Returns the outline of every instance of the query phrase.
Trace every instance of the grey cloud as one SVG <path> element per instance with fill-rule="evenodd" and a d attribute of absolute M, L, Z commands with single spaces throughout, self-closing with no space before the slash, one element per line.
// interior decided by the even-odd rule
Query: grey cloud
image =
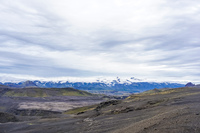
<path fill-rule="evenodd" d="M 1 16 L 2 20 L 5 18 L 9 18 L 14 22 L 0 23 L 2 25 L 0 29 L 0 35 L 4 37 L 3 41 L 7 41 L 11 40 L 17 42 L 21 44 L 25 44 L 30 45 L 30 44 L 37 45 L 50 49 L 63 51 L 64 50 L 71 50 L 71 48 L 67 48 L 66 46 L 60 45 L 58 41 L 62 40 L 62 38 L 66 38 L 71 35 L 66 33 L 62 29 L 63 25 L 61 24 L 64 24 L 64 26 L 68 26 L 66 22 L 65 20 L 65 22 L 60 18 L 52 13 L 40 8 L 36 10 L 41 11 L 37 13 L 35 13 L 27 12 L 27 11 L 17 7 L 13 7 L 12 4 L 10 5 L 5 5 L 8 9 L 1 11 L 3 13 L 4 11 L 6 15 L 7 13 L 7 16 Z M 13 30 L 9 29 L 15 25 L 15 20 L 12 20 L 12 15 L 17 16 L 22 19 L 21 20 L 22 24 L 27 21 L 28 23 L 23 27 L 21 24 L 20 27 L 14 27 Z"/>
<path fill-rule="evenodd" d="M 159 66 L 164 65 L 166 66 L 165 70 L 152 70 L 151 74 L 171 76 L 182 76 L 191 74 L 199 76 L 199 74 L 195 74 L 200 66 L 200 57 L 199 55 L 200 41 L 199 37 L 200 33 L 200 24 L 197 18 L 200 11 L 185 14 L 180 12 L 182 10 L 184 11 L 191 7 L 195 6 L 198 2 L 183 0 L 185 1 L 171 1 L 164 4 L 160 8 L 164 10 L 170 11 L 170 14 L 165 16 L 165 20 L 169 21 L 165 23 L 157 26 L 141 29 L 142 33 L 136 33 L 133 28 L 132 31 L 128 32 L 124 30 L 116 30 L 109 27 L 98 28 L 94 31 L 91 32 L 74 30 L 72 24 L 66 19 L 64 19 L 52 11 L 36 4 L 31 7 L 32 2 L 22 1 L 27 7 L 36 11 L 35 13 L 16 6 L 19 1 L 12 4 L 4 2 L 1 5 L 2 9 L 0 19 L 0 47 L 6 47 L 7 43 L 13 43 L 19 46 L 37 46 L 49 51 L 53 51 L 66 52 L 70 51 L 78 53 L 80 55 L 86 55 L 89 57 L 99 55 L 103 53 L 108 55 L 101 58 L 109 58 L 111 62 L 117 62 L 125 64 L 132 64 L 133 66 L 136 64 L 144 64 L 150 66 Z M 68 68 L 64 66 L 63 67 L 53 63 L 53 61 L 49 58 L 24 55 L 16 51 L 15 53 L 9 52 L 0 52 L 1 57 L 9 60 L 10 65 L 5 66 L 6 62 L 0 61 L 5 65 L 0 65 L 0 73 L 4 73 L 27 74 L 39 76 L 76 76 L 111 75 L 114 73 L 96 72 L 79 69 Z M 174 72 L 168 73 L 172 70 L 167 70 L 167 68 L 183 69 L 183 72 Z M 133 46 L 140 43 L 143 47 L 139 49 Z M 126 44 L 132 44 L 133 48 L 125 48 Z M 2 21 L 7 18 L 13 22 L 4 22 Z M 128 56 L 136 53 L 137 57 L 130 57 Z M 16 21 L 10 17 L 15 17 L 19 18 Z M 156 56 L 148 58 L 151 54 Z M 142 59 L 145 55 L 148 57 L 146 59 Z M 19 27 L 19 23 L 23 23 Z M 177 14 L 177 10 L 180 10 Z"/>
<path fill-rule="evenodd" d="M 0 73 L 17 74 L 33 75 L 36 76 L 46 77 L 67 76 L 65 75 L 72 76 L 93 76 L 98 74 L 102 74 L 106 75 L 106 73 L 94 73 L 90 71 L 87 71 L 69 68 L 63 68 L 59 66 L 54 65 L 53 62 L 48 61 L 48 59 L 43 58 L 39 58 L 31 56 L 25 56 L 21 54 L 12 53 L 6 52 L 1 52 L 0 55 L 3 59 L 4 56 L 7 60 L 11 61 L 11 64 L 9 65 L 6 64 L 6 66 L 1 64 L 0 65 Z M 2 61 L 1 63 L 3 63 Z"/>
<path fill-rule="evenodd" d="M 118 45 L 122 45 L 127 43 L 131 41 L 126 40 L 128 41 L 124 41 L 118 40 L 120 41 L 116 40 L 108 40 L 108 41 L 101 44 L 100 45 L 107 48 L 107 49 L 112 48 Z"/>
<path fill-rule="evenodd" d="M 74 69 L 64 68 L 55 67 L 47 66 L 30 65 L 20 64 L 16 64 L 15 66 L 5 67 L 0 67 L 1 69 L 1 73 L 16 74 L 20 74 L 31 75 L 43 77 L 59 77 L 68 75 L 69 76 L 79 76 L 77 77 L 86 76 L 92 76 L 95 74 L 89 71 L 83 71 Z"/>

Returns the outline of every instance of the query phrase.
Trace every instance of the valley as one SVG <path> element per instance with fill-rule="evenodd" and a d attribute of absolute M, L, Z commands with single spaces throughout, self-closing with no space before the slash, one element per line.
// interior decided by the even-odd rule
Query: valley
<path fill-rule="evenodd" d="M 11 89 L 7 88 L 1 89 L 1 99 L 1 103 L 0 107 L 1 111 L 1 121 L 0 128 L 2 133 L 37 133 L 42 132 L 53 133 L 57 132 L 62 133 L 68 132 L 69 133 L 103 133 L 101 132 L 110 133 L 119 133 L 123 132 L 128 133 L 168 133 L 166 132 L 178 133 L 182 132 L 187 133 L 196 133 L 200 132 L 200 108 L 199 104 L 200 90 L 199 84 L 195 86 L 191 86 L 171 89 L 167 88 L 161 89 L 155 89 L 136 94 L 131 95 L 125 99 L 118 99 L 110 98 L 92 94 L 88 94 L 87 96 L 48 96 L 48 97 L 41 95 L 43 97 L 18 96 L 4 95 Z M 48 91 L 47 94 L 51 94 Z"/>

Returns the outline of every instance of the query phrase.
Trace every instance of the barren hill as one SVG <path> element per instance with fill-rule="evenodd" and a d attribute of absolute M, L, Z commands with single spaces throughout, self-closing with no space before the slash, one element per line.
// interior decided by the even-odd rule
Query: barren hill
<path fill-rule="evenodd" d="M 39 119 L 32 121 L 25 121 L 8 123 L 0 125 L 0 129 L 5 132 L 22 133 L 29 132 L 31 133 L 36 132 L 40 132 L 44 131 L 48 133 L 60 132 L 77 133 L 81 132 L 84 133 L 107 133 L 105 132 L 114 133 L 170 133 L 200 133 L 200 98 L 200 88 L 197 86 L 194 87 L 185 87 L 173 89 L 157 89 L 150 91 L 138 94 L 131 95 L 127 99 L 123 100 L 114 100 L 103 102 L 99 104 L 84 107 L 73 109 L 66 111 L 54 118 L 47 117 L 41 120 Z"/>

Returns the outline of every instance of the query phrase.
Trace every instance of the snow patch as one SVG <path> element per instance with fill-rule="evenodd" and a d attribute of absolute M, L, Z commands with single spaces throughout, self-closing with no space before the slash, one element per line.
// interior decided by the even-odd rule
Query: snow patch
<path fill-rule="evenodd" d="M 124 84 L 128 85 L 133 83 L 136 82 L 142 82 L 161 83 L 166 82 L 166 84 L 170 82 L 171 83 L 186 83 L 189 81 L 179 81 L 181 80 L 173 81 L 164 81 L 156 79 L 143 79 L 132 77 L 106 77 L 102 76 L 86 77 L 49 77 L 47 78 L 43 77 L 39 77 L 27 75 L 10 74 L 6 74 L 0 73 L 0 82 L 4 83 L 7 82 L 17 83 L 27 81 L 27 80 L 34 81 L 39 81 L 43 83 L 49 82 L 56 83 L 67 83 L 65 82 L 73 83 L 77 82 L 84 83 L 103 83 L 109 86 L 113 86 L 116 84 Z"/>

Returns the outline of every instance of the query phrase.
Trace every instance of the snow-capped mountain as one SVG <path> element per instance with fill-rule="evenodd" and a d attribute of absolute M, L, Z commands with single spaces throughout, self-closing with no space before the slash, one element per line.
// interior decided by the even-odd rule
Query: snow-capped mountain
<path fill-rule="evenodd" d="M 7 82 L 1 83 L 0 84 L 5 85 L 12 87 L 24 87 L 31 86 L 35 85 L 39 87 L 52 88 L 57 88 L 72 87 L 76 89 L 83 90 L 93 93 L 99 93 L 111 95 L 127 95 L 131 93 L 137 93 L 156 88 L 171 88 L 182 87 L 185 85 L 183 84 L 176 83 L 162 82 L 154 82 L 133 77 L 129 78 L 118 78 L 120 77 L 113 78 L 109 78 L 99 77 L 95 79 L 94 78 L 88 79 L 84 78 L 80 80 L 76 79 L 72 79 L 56 81 L 51 81 L 37 80 L 31 81 L 24 83 L 24 81 L 22 82 L 15 83 L 11 82 Z"/>

